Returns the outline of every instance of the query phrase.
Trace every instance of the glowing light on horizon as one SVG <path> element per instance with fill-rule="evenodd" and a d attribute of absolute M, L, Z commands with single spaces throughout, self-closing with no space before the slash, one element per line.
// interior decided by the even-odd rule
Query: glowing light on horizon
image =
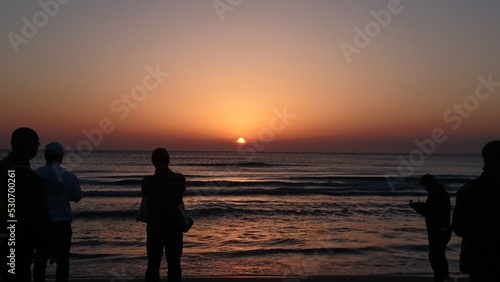
<path fill-rule="evenodd" d="M 241 138 L 238 138 L 236 142 L 239 144 L 245 144 L 246 142 L 246 141 L 243 137 L 239 137 Z"/>

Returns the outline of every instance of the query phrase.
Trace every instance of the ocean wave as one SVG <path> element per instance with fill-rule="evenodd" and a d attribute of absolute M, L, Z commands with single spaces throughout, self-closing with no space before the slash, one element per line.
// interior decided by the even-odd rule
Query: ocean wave
<path fill-rule="evenodd" d="M 74 218 L 79 219 L 115 219 L 132 218 L 135 220 L 138 214 L 138 210 L 115 210 L 105 211 L 101 210 L 97 211 L 92 211 L 88 210 L 86 211 L 82 211 L 74 212 Z"/>
<path fill-rule="evenodd" d="M 419 177 L 413 176 L 397 178 L 393 178 L 382 176 L 290 176 L 282 179 L 274 180 L 251 180 L 247 181 L 229 180 L 188 180 L 187 187 L 194 187 L 215 188 L 220 189 L 237 187 L 246 188 L 250 187 L 267 188 L 320 188 L 359 189 L 371 191 L 380 190 L 385 191 L 389 190 L 393 191 L 422 190 L 419 183 Z M 136 187 L 140 189 L 142 178 L 137 176 L 131 176 L 127 177 L 119 176 L 110 176 L 103 179 L 88 179 L 80 180 L 81 186 L 93 187 L 97 186 L 112 187 L 116 186 L 125 187 Z M 459 187 L 472 179 L 472 177 L 468 177 L 452 175 L 442 175 L 437 177 L 447 190 L 454 191 Z M 196 176 L 191 178 L 197 178 Z M 116 180 L 111 179 L 116 178 Z"/>
<path fill-rule="evenodd" d="M 88 190 L 86 191 L 82 191 L 82 194 L 83 198 L 99 198 L 120 197 L 141 197 L 142 195 L 140 190 L 134 191 L 128 190 L 124 190 L 120 191 L 116 190 L 109 191 L 109 190 L 105 191 L 93 190 Z"/>
<path fill-rule="evenodd" d="M 107 177 L 102 177 L 106 180 L 98 179 L 79 179 L 79 182 L 81 186 L 136 186 L 140 187 L 142 179 L 143 178 L 137 179 L 121 179 L 124 177 L 118 176 L 109 176 Z M 109 179 L 116 178 L 120 178 L 117 180 L 108 180 L 107 179 L 108 177 Z"/>
<path fill-rule="evenodd" d="M 82 247 L 97 247 L 102 245 L 106 245 L 109 247 L 134 247 L 138 245 L 142 245 L 143 243 L 142 242 L 134 241 L 115 241 L 100 239 L 92 239 L 88 240 L 76 240 L 76 241 L 72 243 L 72 245 Z"/>
<path fill-rule="evenodd" d="M 231 251 L 204 251 L 196 253 L 196 256 L 202 256 L 208 258 L 212 257 L 217 258 L 261 257 L 262 255 L 264 257 L 276 255 L 309 255 L 320 256 L 343 255 L 365 255 L 370 253 L 374 253 L 387 251 L 386 248 L 375 246 L 362 247 L 358 248 L 329 247 L 307 248 L 301 248 L 291 244 L 289 248 L 283 247 L 268 247 L 260 249 L 237 250 Z M 107 253 L 93 254 L 72 252 L 71 255 L 74 260 L 85 260 L 89 259 L 94 260 L 117 260 L 129 258 L 131 256 L 122 256 L 115 253 Z M 73 243 L 73 247 L 86 246 L 98 247 L 104 245 L 108 247 L 113 246 L 114 242 L 94 241 L 91 242 L 83 241 Z M 128 245 L 135 246 L 143 246 L 145 243 L 133 242 L 129 242 Z M 137 258 L 145 258 L 146 254 L 134 257 Z M 425 245 L 421 248 L 416 248 L 419 250 L 427 248 Z"/>
<path fill-rule="evenodd" d="M 313 255 L 328 255 L 342 254 L 344 255 L 349 254 L 356 255 L 360 255 L 373 252 L 379 252 L 386 251 L 386 249 L 382 247 L 370 246 L 372 247 L 350 248 L 333 247 L 309 248 L 267 248 L 263 249 L 243 250 L 223 252 L 209 252 L 204 254 L 217 257 L 229 257 L 229 258 L 257 256 L 264 256 L 290 254 Z"/>
<path fill-rule="evenodd" d="M 274 206 L 251 206 L 243 207 L 227 205 L 220 205 L 208 207 L 193 207 L 187 206 L 187 213 L 196 220 L 203 218 L 234 217 L 243 217 L 252 216 L 252 218 L 268 217 L 274 217 L 279 218 L 293 216 L 306 216 L 319 217 L 324 216 L 349 217 L 355 215 L 374 215 L 376 210 L 380 210 L 380 214 L 385 216 L 405 214 L 413 214 L 412 210 L 408 208 L 390 208 L 383 205 L 367 205 L 363 207 L 349 206 L 345 206 L 338 204 L 331 204 L 328 206 L 316 207 L 312 208 L 304 207 L 288 207 L 288 206 L 277 208 Z M 127 219 L 135 221 L 139 211 L 135 209 L 128 209 L 126 210 L 88 210 L 78 211 L 73 214 L 76 219 L 95 220 L 99 220 L 108 219 L 112 220 L 119 219 Z"/>
<path fill-rule="evenodd" d="M 268 216 L 277 215 L 299 215 L 319 213 L 326 213 L 326 211 L 312 210 L 311 211 L 305 210 L 292 210 L 294 209 L 277 210 L 255 209 L 256 208 L 249 209 L 233 207 L 215 207 L 195 209 L 188 209 L 188 213 L 195 218 L 212 217 L 242 216 L 245 215 L 264 215 Z M 138 210 L 112 210 L 110 211 L 81 211 L 73 213 L 76 219 L 98 220 L 105 219 L 128 219 L 135 220 L 138 214 Z"/>
<path fill-rule="evenodd" d="M 277 182 L 292 183 L 301 183 L 305 182 L 316 183 L 359 183 L 376 182 L 404 184 L 419 184 L 420 176 L 416 175 L 403 177 L 399 177 L 389 174 L 387 175 L 311 175 L 285 176 L 280 180 L 254 181 L 248 181 L 250 183 L 254 182 L 259 183 L 273 183 Z M 79 182 L 87 184 L 115 184 L 119 185 L 140 184 L 144 175 L 110 175 L 106 176 L 103 176 L 98 179 L 80 179 Z M 461 175 L 461 176 L 450 174 L 448 175 L 436 175 L 436 177 L 443 185 L 459 183 L 465 183 L 476 177 L 472 175 L 468 176 Z M 227 181 L 231 182 L 231 180 L 226 180 L 190 181 L 189 178 L 206 178 L 206 175 L 186 175 L 188 182 L 194 185 L 200 182 L 204 182 L 215 183 L 219 182 L 223 183 Z M 245 181 L 241 181 L 237 183 L 248 183 Z"/>
<path fill-rule="evenodd" d="M 424 196 L 427 192 L 420 186 L 418 177 L 408 177 L 389 181 L 384 177 L 333 177 L 319 176 L 303 177 L 291 177 L 286 180 L 254 181 L 208 180 L 187 181 L 187 189 L 184 196 L 191 197 L 201 196 L 203 197 L 226 196 L 302 196 L 313 195 L 336 196 Z M 91 198 L 124 197 L 141 197 L 140 185 L 141 179 L 120 179 L 115 181 L 92 180 L 83 183 L 83 196 Z M 458 177 L 442 176 L 442 182 L 450 195 L 455 195 L 458 188 L 471 179 L 464 177 Z"/>
<path fill-rule="evenodd" d="M 404 196 L 421 197 L 426 195 L 426 191 L 414 190 L 402 190 L 382 189 L 364 188 L 360 187 L 354 188 L 349 187 L 345 188 L 291 188 L 260 189 L 254 189 L 250 188 L 244 189 L 235 189 L 229 188 L 217 189 L 213 188 L 197 189 L 189 189 L 184 193 L 185 197 L 208 197 L 231 196 L 316 196 L 330 196 L 334 197 L 363 196 L 382 196 L 386 197 L 395 196 Z M 101 198 L 124 197 L 142 197 L 141 191 L 137 191 L 125 190 L 121 191 L 113 190 L 105 191 L 86 191 L 82 192 L 84 198 Z M 456 194 L 451 190 L 450 195 Z"/>
<path fill-rule="evenodd" d="M 71 252 L 71 255 L 72 259 L 79 260 L 95 260 L 104 259 L 112 257 L 114 257 L 114 255 L 108 254 L 86 254 Z M 72 245 L 77 245 L 74 243 L 72 243 Z"/>
<path fill-rule="evenodd" d="M 278 164 L 274 163 L 258 162 L 223 162 L 219 163 L 180 163 L 175 165 L 180 167 L 184 166 L 189 167 L 197 167 L 195 166 L 204 167 L 245 167 L 256 168 L 269 167 L 298 166 L 297 164 Z"/>

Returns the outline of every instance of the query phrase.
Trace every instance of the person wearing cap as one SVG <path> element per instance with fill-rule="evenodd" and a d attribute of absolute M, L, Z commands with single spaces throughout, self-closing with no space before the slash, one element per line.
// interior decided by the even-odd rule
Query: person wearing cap
<path fill-rule="evenodd" d="M 420 183 L 428 193 L 427 202 L 416 202 L 410 201 L 410 205 L 416 212 L 425 217 L 425 221 L 427 230 L 429 246 L 429 261 L 434 273 L 434 282 L 441 282 L 445 280 L 449 280 L 449 275 L 448 262 L 445 253 L 447 245 L 451 237 L 450 212 L 450 198 L 443 185 L 440 184 L 434 176 L 430 174 L 421 176 Z"/>
<path fill-rule="evenodd" d="M 13 131 L 11 139 L 12 151 L 0 162 L 1 196 L 0 208 L 2 215 L 0 236 L 2 252 L 0 256 L 0 265 L 2 281 L 31 281 L 31 266 L 36 243 L 47 234 L 50 223 L 50 219 L 46 204 L 41 189 L 40 177 L 30 168 L 30 160 L 36 156 L 39 144 L 39 137 L 32 128 L 22 127 Z"/>
<path fill-rule="evenodd" d="M 72 173 L 68 171 L 61 166 L 63 160 L 64 152 L 62 145 L 56 142 L 46 144 L 44 156 L 47 163 L 36 170 L 41 180 L 43 191 L 53 225 L 53 231 L 47 243 L 37 246 L 33 273 L 35 282 L 45 282 L 46 266 L 50 252 L 52 252 L 53 258 L 57 263 L 55 281 L 68 281 L 69 271 L 69 257 L 72 234 L 72 230 L 71 225 L 73 218 L 70 202 L 79 202 L 82 196 L 81 189 L 77 177 Z"/>
<path fill-rule="evenodd" d="M 482 153 L 482 157 L 484 161 L 483 173 L 478 177 L 462 186 L 457 192 L 455 209 L 453 214 L 452 225 L 454 233 L 462 238 L 460 258 L 460 270 L 464 273 L 469 274 L 470 282 L 484 282 L 499 281 L 500 261 L 500 145 L 500 140 L 495 140 L 486 144 L 483 148 Z"/>
<path fill-rule="evenodd" d="M 168 267 L 168 282 L 181 282 L 181 258 L 183 247 L 183 232 L 179 224 L 177 215 L 179 207 L 183 202 L 183 194 L 186 189 L 186 182 L 185 178 L 182 174 L 173 172 L 169 168 L 170 158 L 166 149 L 162 148 L 156 148 L 152 154 L 152 162 L 155 168 L 155 174 L 152 176 L 147 176 L 143 178 L 141 185 L 142 195 L 147 199 L 147 240 L 146 244 L 148 261 L 145 277 L 145 281 L 150 282 L 155 282 L 159 281 L 160 275 L 159 271 L 164 249 Z"/>

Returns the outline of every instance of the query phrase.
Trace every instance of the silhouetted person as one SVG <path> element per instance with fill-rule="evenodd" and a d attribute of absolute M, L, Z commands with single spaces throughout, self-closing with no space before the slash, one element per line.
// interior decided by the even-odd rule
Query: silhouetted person
<path fill-rule="evenodd" d="M 68 281 L 69 271 L 69 258 L 72 234 L 72 230 L 71 225 L 73 218 L 70 202 L 78 202 L 81 198 L 81 189 L 76 176 L 72 173 L 64 169 L 61 165 L 63 160 L 64 152 L 62 145 L 56 142 L 46 144 L 44 156 L 47 164 L 36 170 L 40 178 L 42 184 L 42 188 L 53 225 L 53 230 L 50 235 L 49 241 L 36 247 L 35 261 L 33 272 L 35 282 L 45 282 L 46 266 L 50 253 L 57 264 L 55 282 Z"/>
<path fill-rule="evenodd" d="M 0 161 L 1 195 L 1 201 L 0 205 L 2 214 L 1 227 L 1 242 L 2 250 L 0 262 L 2 273 L 2 281 L 31 281 L 31 268 L 35 245 L 46 236 L 50 223 L 50 219 L 40 185 L 39 177 L 30 167 L 30 160 L 36 156 L 39 144 L 38 134 L 30 128 L 18 128 L 12 133 L 11 142 L 12 150 L 7 157 Z"/>
<path fill-rule="evenodd" d="M 183 248 L 183 233 L 180 226 L 179 207 L 183 202 L 183 194 L 186 188 L 186 184 L 185 177 L 181 174 L 173 172 L 169 169 L 170 158 L 166 149 L 158 148 L 152 152 L 152 162 L 155 167 L 155 174 L 143 178 L 141 187 L 142 193 L 147 201 L 147 249 L 148 263 L 145 277 L 148 282 L 155 281 L 159 281 L 160 275 L 159 270 L 164 250 L 168 267 L 168 282 L 177 282 L 181 281 L 181 265 L 180 261 Z"/>
<path fill-rule="evenodd" d="M 428 193 L 427 202 L 416 202 L 410 201 L 410 206 L 421 215 L 425 217 L 425 221 L 427 229 L 429 246 L 429 260 L 434 273 L 434 282 L 440 282 L 449 278 L 448 262 L 445 253 L 447 245 L 451 237 L 450 214 L 450 198 L 443 186 L 438 182 L 434 176 L 427 174 L 420 178 L 420 183 Z"/>
<path fill-rule="evenodd" d="M 484 166 L 482 175 L 466 184 L 458 190 L 456 198 L 456 205 L 452 220 L 453 231 L 460 237 L 462 237 L 462 244 L 460 258 L 460 271 L 469 274 L 471 282 L 484 282 L 499 281 L 500 263 L 500 140 L 494 140 L 485 145 L 482 151 L 482 156 L 484 160 Z"/>

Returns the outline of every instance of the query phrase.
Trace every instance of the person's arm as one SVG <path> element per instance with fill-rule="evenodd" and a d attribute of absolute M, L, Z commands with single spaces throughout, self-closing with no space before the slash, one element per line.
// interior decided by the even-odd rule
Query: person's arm
<path fill-rule="evenodd" d="M 35 215 L 38 217 L 37 222 L 40 222 L 45 228 L 43 232 L 49 233 L 52 228 L 52 221 L 46 201 L 42 187 L 42 183 L 37 173 L 29 169 L 28 174 L 31 176 L 27 177 L 29 182 L 26 187 L 32 187 L 33 191 L 32 192 L 34 199 L 33 203 L 35 207 L 35 211 L 39 211 Z"/>
<path fill-rule="evenodd" d="M 467 235 L 468 223 L 470 215 L 469 214 L 467 204 L 468 204 L 467 193 L 467 188 L 468 187 L 464 186 L 457 191 L 456 199 L 456 203 L 452 218 L 452 228 L 454 233 L 459 237 L 463 237 Z"/>
<path fill-rule="evenodd" d="M 81 188 L 77 178 L 74 174 L 68 173 L 67 182 L 67 183 L 69 187 L 69 200 L 73 202 L 78 202 L 81 200 L 82 196 Z"/>
<path fill-rule="evenodd" d="M 147 176 L 143 178 L 141 184 L 141 190 L 142 196 L 146 197 L 147 198 L 150 194 L 151 192 L 152 178 Z"/>
<path fill-rule="evenodd" d="M 429 194 L 426 204 L 426 217 L 429 217 L 434 219 L 438 218 L 446 206 L 444 195 L 438 192 L 434 192 Z"/>
<path fill-rule="evenodd" d="M 184 176 L 185 175 L 179 174 L 178 187 L 178 193 L 183 194 L 185 191 L 187 187 L 186 182 L 186 180 Z"/>
<path fill-rule="evenodd" d="M 412 202 L 411 200 L 410 204 L 411 208 L 412 208 L 419 214 L 425 217 L 427 214 L 427 210 L 426 203 L 424 202 Z"/>

